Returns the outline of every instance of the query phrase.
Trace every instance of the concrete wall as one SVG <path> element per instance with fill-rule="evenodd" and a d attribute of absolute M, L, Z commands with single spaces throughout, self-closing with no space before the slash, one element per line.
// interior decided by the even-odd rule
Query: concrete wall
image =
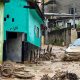
<path fill-rule="evenodd" d="M 0 2 L 0 64 L 2 62 L 3 52 L 3 16 L 4 12 L 3 9 L 4 11 L 4 6 L 2 2 Z"/>
<path fill-rule="evenodd" d="M 56 38 L 57 41 L 60 41 L 62 38 L 63 42 L 64 43 L 60 43 L 63 45 L 63 44 L 67 46 L 71 43 L 75 41 L 78 37 L 77 32 L 80 32 L 80 30 L 77 30 L 73 28 L 71 29 L 69 29 L 65 28 L 67 29 L 56 30 L 50 33 L 49 34 L 48 38 L 50 43 L 52 42 L 50 41 L 54 42 Z"/>
<path fill-rule="evenodd" d="M 27 37 L 29 37 L 25 39 L 27 40 L 26 43 L 28 41 L 29 42 L 39 47 L 40 47 L 41 41 L 41 30 L 40 25 L 43 24 L 43 21 L 37 11 L 34 9 L 25 8 L 25 6 L 29 6 L 29 5 L 26 0 L 14 0 L 16 1 L 12 0 L 8 3 L 5 3 L 5 6 L 4 10 L 5 8 L 4 12 L 5 10 L 4 17 L 6 20 L 4 22 L 4 40 L 6 40 L 6 31 L 17 32 L 22 32 L 27 33 Z M 35 32 L 34 28 L 35 26 L 39 28 L 39 37 L 37 37 L 35 36 Z M 12 18 L 14 18 L 14 21 L 12 21 Z M 10 17 L 7 17 L 8 16 Z M 36 31 L 37 33 L 37 30 Z"/>
<path fill-rule="evenodd" d="M 77 33 L 76 29 L 72 28 L 71 31 L 71 42 L 75 41 L 76 38 L 77 40 Z"/>
<path fill-rule="evenodd" d="M 6 40 L 6 31 L 19 32 L 23 32 L 27 33 L 28 27 L 28 22 L 29 24 L 28 20 L 29 22 L 28 18 L 29 20 L 28 13 L 28 8 L 25 8 L 23 7 L 28 5 L 26 1 L 24 0 L 17 0 L 13 1 L 15 0 L 10 0 L 10 2 L 6 3 L 5 2 L 4 13 L 4 17 L 6 20 L 4 22 L 4 40 Z M 11 20 L 14 19 L 14 21 Z M 10 17 L 7 17 L 8 16 Z"/>
<path fill-rule="evenodd" d="M 66 45 L 68 46 L 71 42 L 71 29 L 66 29 L 66 33 L 65 38 L 66 36 L 65 41 Z"/>
<path fill-rule="evenodd" d="M 52 32 L 51 31 L 48 35 L 48 39 L 50 44 L 59 45 L 69 45 L 71 42 L 71 29 L 62 29 L 60 30 L 56 30 Z"/>
<path fill-rule="evenodd" d="M 29 24 L 27 38 L 28 36 L 27 41 L 32 44 L 37 46 L 38 47 L 42 46 L 41 45 L 41 24 L 43 24 L 43 21 L 42 20 L 34 9 L 30 9 L 32 10 L 29 10 Z M 38 31 L 37 32 L 37 27 L 39 30 L 39 36 L 37 37 L 36 35 Z"/>

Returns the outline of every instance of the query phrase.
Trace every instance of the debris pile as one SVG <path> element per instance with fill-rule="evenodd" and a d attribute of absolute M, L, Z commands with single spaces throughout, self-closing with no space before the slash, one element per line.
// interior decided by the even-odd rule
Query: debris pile
<path fill-rule="evenodd" d="M 71 55 L 65 54 L 63 58 L 63 61 L 80 61 L 80 54 L 76 56 L 75 54 L 69 54 Z"/>
<path fill-rule="evenodd" d="M 62 72 L 64 71 L 60 72 L 59 71 L 57 72 L 56 73 L 52 78 L 52 80 L 78 80 L 78 78 L 76 74 L 74 73 Z"/>
<path fill-rule="evenodd" d="M 42 51 L 40 53 L 40 60 L 45 60 L 43 61 L 48 60 L 52 61 L 50 62 L 59 61 L 63 61 L 63 60 L 65 53 L 65 47 L 53 46 L 54 45 L 49 45 L 46 47 L 42 48 Z"/>
<path fill-rule="evenodd" d="M 53 46 L 53 51 L 51 51 L 55 54 L 53 55 L 56 55 L 56 59 L 58 60 L 55 61 L 64 61 L 62 60 L 64 57 L 65 53 L 65 49 L 66 47 L 57 46 Z"/>
<path fill-rule="evenodd" d="M 48 74 L 44 75 L 43 76 L 40 80 L 52 80 L 51 77 L 48 76 Z"/>
<path fill-rule="evenodd" d="M 41 58 L 39 59 L 45 61 L 49 60 L 53 60 L 56 56 L 52 53 L 52 47 L 48 46 L 47 45 L 47 49 L 44 49 L 42 50 L 43 52 L 42 51 L 39 58 Z"/>
<path fill-rule="evenodd" d="M 55 56 L 51 54 L 47 53 L 42 54 L 40 55 L 40 59 L 45 61 L 49 60 L 54 59 Z"/>
<path fill-rule="evenodd" d="M 7 77 L 11 77 L 12 73 L 13 75 L 14 69 L 14 64 L 12 62 L 8 61 L 7 61 L 3 63 L 1 67 L 1 75 Z"/>
<path fill-rule="evenodd" d="M 10 61 L 7 61 L 3 63 L 1 67 L 1 71 L 0 72 L 1 72 L 1 76 L 6 77 L 12 77 L 13 76 L 17 78 L 26 79 L 31 79 L 35 76 L 34 75 L 30 73 L 31 72 L 25 70 L 24 68 L 26 68 L 24 66 L 20 66 L 20 65 Z"/>
<path fill-rule="evenodd" d="M 62 72 L 58 72 L 52 77 L 47 76 L 49 75 L 43 75 L 43 77 L 39 80 L 78 80 L 78 78 L 76 74 L 74 73 Z"/>

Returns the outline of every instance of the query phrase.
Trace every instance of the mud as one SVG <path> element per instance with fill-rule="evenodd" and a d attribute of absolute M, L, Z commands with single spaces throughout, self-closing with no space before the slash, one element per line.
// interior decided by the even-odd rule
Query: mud
<path fill-rule="evenodd" d="M 33 64 L 29 63 L 21 64 L 18 63 L 14 64 L 15 68 L 15 73 L 16 71 L 17 76 L 5 77 L 0 75 L 0 80 L 37 80 L 41 80 L 41 79 L 43 80 L 43 77 L 47 79 L 45 80 L 49 79 L 54 80 L 78 80 L 80 77 L 80 61 L 65 61 L 65 62 L 61 60 L 63 58 L 65 50 L 65 47 L 55 46 L 54 47 L 53 45 L 51 54 L 56 56 L 55 59 L 51 60 L 53 59 L 49 60 L 45 60 L 39 61 L 39 64 Z M 24 77 L 26 76 L 29 71 L 31 78 L 31 79 L 30 78 L 28 79 L 17 77 L 20 76 L 22 73 L 22 75 L 25 74 Z M 46 45 L 45 47 L 44 45 L 43 49 L 45 48 L 47 49 Z M 63 76 L 61 75 L 62 72 Z M 56 75 L 59 74 L 60 74 L 60 75 Z M 58 76 L 59 76 L 58 78 L 57 76 Z M 60 76 L 62 76 L 61 78 Z M 35 77 L 32 77 L 33 76 Z"/>

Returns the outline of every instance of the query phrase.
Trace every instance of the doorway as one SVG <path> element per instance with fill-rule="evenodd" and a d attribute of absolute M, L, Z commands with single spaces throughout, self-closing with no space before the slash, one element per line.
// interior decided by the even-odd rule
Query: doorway
<path fill-rule="evenodd" d="M 23 33 L 12 32 L 8 32 L 6 33 L 7 39 L 7 44 L 6 49 L 7 47 L 6 52 L 7 60 L 9 60 L 17 62 L 21 62 L 22 60 L 22 39 L 23 41 L 22 36 Z"/>
<path fill-rule="evenodd" d="M 80 38 L 80 32 L 77 32 L 77 38 Z"/>

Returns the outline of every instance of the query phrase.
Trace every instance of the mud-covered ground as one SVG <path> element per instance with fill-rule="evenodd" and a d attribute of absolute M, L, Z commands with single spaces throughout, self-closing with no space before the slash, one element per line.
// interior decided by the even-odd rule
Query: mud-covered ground
<path fill-rule="evenodd" d="M 22 79 L 14 77 L 10 78 L 0 77 L 0 80 L 40 80 L 43 75 L 47 74 L 51 77 L 53 77 L 57 71 L 67 71 L 71 73 L 75 73 L 78 77 L 79 79 L 80 77 L 80 61 L 76 61 L 75 63 L 75 61 L 69 62 L 61 62 L 60 59 L 62 58 L 65 51 L 65 48 L 67 47 L 53 46 L 53 50 L 52 48 L 53 52 L 52 50 L 53 54 L 55 54 L 57 59 L 59 60 L 57 61 L 40 61 L 39 64 L 20 64 L 25 67 L 25 70 L 30 72 L 31 74 L 36 75 L 32 78 L 34 79 Z M 45 48 L 46 48 L 46 46 L 42 47 Z"/>

